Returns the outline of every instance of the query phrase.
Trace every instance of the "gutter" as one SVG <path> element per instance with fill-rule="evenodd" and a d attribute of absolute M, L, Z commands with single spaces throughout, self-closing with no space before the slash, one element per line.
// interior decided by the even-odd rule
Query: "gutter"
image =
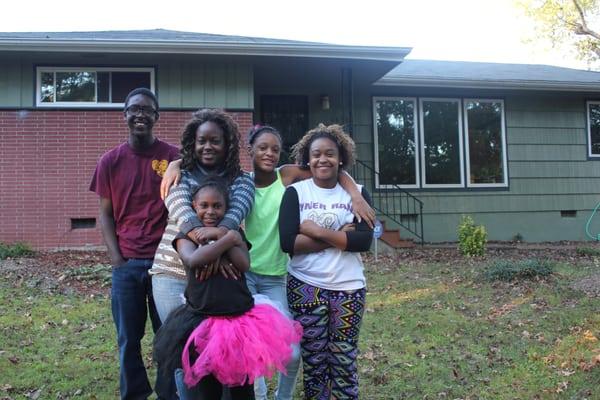
<path fill-rule="evenodd" d="M 373 84 L 376 86 L 387 86 L 426 87 L 476 89 L 533 90 L 549 91 L 582 92 L 596 92 L 600 91 L 600 82 L 594 82 L 558 81 L 520 80 L 483 80 L 461 79 L 418 78 L 408 77 L 383 77 Z"/>
<path fill-rule="evenodd" d="M 141 40 L 76 40 L 0 39 L 0 51 L 64 52 L 91 53 L 111 53 L 186 54 L 227 55 L 256 56 L 298 57 L 310 57 L 336 59 L 345 59 L 402 62 L 405 56 L 410 52 L 411 48 L 397 47 L 382 47 L 306 44 L 247 43 L 235 42 L 230 43 L 220 42 L 201 42 Z"/>

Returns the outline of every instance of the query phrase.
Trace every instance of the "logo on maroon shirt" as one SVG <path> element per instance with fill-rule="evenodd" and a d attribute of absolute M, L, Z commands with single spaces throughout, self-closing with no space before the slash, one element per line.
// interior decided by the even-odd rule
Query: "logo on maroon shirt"
<path fill-rule="evenodd" d="M 164 160 L 152 160 L 152 169 L 156 172 L 158 176 L 163 177 L 168 165 L 168 161 L 163 159 Z"/>

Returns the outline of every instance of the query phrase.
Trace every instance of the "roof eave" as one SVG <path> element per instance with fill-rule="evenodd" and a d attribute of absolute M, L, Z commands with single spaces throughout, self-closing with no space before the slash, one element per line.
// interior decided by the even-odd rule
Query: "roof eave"
<path fill-rule="evenodd" d="M 143 41 L 109 40 L 94 41 L 84 40 L 47 40 L 5 39 L 0 41 L 0 51 L 64 52 L 95 53 L 99 52 L 118 53 L 181 54 L 241 55 L 292 57 L 306 57 L 348 59 L 401 62 L 411 49 L 407 48 L 373 47 L 359 46 L 296 44 L 244 43 L 237 42 L 233 43 L 211 42 L 192 43 L 183 41 Z"/>
<path fill-rule="evenodd" d="M 521 81 L 507 80 L 499 81 L 487 80 L 437 79 L 418 79 L 402 77 L 395 77 L 393 78 L 383 78 L 374 83 L 375 86 L 410 86 L 450 88 L 477 89 L 533 90 L 550 91 L 591 92 L 596 92 L 600 91 L 600 81 L 596 84 L 592 84 L 584 82 L 566 82 L 530 81 Z"/>

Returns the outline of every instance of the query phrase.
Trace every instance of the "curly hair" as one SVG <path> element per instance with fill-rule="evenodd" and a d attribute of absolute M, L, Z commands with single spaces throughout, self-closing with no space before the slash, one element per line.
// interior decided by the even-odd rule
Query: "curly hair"
<path fill-rule="evenodd" d="M 219 126 L 223 132 L 226 145 L 226 153 L 224 169 L 226 178 L 229 183 L 241 174 L 240 160 L 239 156 L 240 152 L 240 136 L 238 126 L 231 116 L 222 110 L 216 109 L 201 109 L 193 113 L 192 118 L 185 126 L 181 135 L 181 145 L 182 163 L 181 168 L 187 170 L 192 170 L 198 161 L 195 150 L 196 134 L 198 128 L 205 122 L 212 122 Z"/>
<path fill-rule="evenodd" d="M 291 156 L 300 166 L 307 168 L 310 158 L 310 146 L 316 139 L 323 138 L 327 138 L 333 141 L 337 146 L 342 164 L 342 168 L 347 170 L 352 166 L 355 160 L 355 144 L 351 137 L 344 131 L 341 125 L 335 124 L 327 126 L 321 123 L 317 127 L 309 131 L 293 146 Z"/>

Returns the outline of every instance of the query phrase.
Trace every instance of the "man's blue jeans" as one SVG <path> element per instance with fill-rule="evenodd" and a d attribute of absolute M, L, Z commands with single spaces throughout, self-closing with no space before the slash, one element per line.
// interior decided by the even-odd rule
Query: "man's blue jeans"
<path fill-rule="evenodd" d="M 120 372 L 120 387 L 121 399 L 145 399 L 153 392 L 149 382 L 141 353 L 141 341 L 144 335 L 148 313 L 155 333 L 160 326 L 160 320 L 157 313 L 152 296 L 151 280 L 148 271 L 152 264 L 153 259 L 129 259 L 126 263 L 112 269 L 111 305 L 113 318 L 116 326 L 119 350 Z"/>

